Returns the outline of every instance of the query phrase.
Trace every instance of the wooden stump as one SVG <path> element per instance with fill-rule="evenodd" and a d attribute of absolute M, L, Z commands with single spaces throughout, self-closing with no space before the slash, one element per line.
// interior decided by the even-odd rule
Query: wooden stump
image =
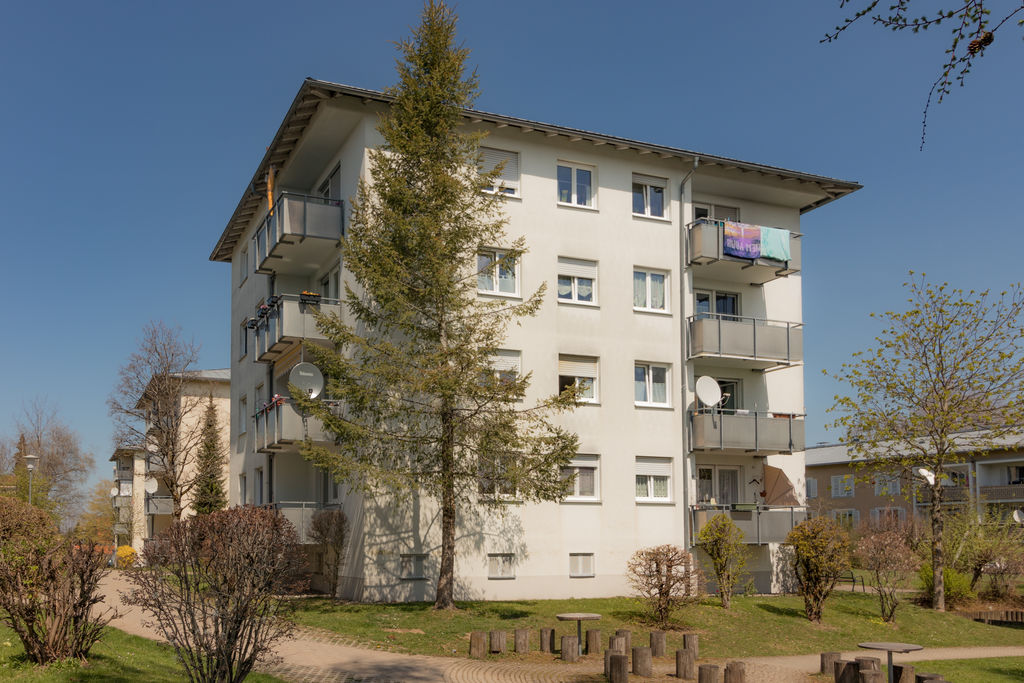
<path fill-rule="evenodd" d="M 470 637 L 469 656 L 473 658 L 483 658 L 486 656 L 487 646 L 487 634 L 483 631 L 472 631 Z"/>
<path fill-rule="evenodd" d="M 588 629 L 586 632 L 586 652 L 588 655 L 600 653 L 601 635 L 600 630 L 594 629 Z"/>
<path fill-rule="evenodd" d="M 707 664 L 701 664 L 698 669 L 698 683 L 718 683 L 719 668 L 717 665 Z"/>
<path fill-rule="evenodd" d="M 834 664 L 841 659 L 841 653 L 837 652 L 822 652 L 820 656 L 820 673 L 830 675 L 834 674 Z"/>
<path fill-rule="evenodd" d="M 515 629 L 514 634 L 514 644 L 515 652 L 520 653 L 525 653 L 529 652 L 529 629 Z"/>
<path fill-rule="evenodd" d="M 622 651 L 625 653 L 629 653 L 631 648 L 631 631 L 627 629 L 620 629 L 616 631 L 616 636 L 625 638 L 625 649 Z"/>
<path fill-rule="evenodd" d="M 693 651 L 694 657 L 695 659 L 699 659 L 699 638 L 698 634 L 684 634 L 683 639 L 685 649 L 689 649 Z"/>
<path fill-rule="evenodd" d="M 893 679 L 894 683 L 916 683 L 915 678 L 915 668 L 911 665 L 893 665 Z"/>
<path fill-rule="evenodd" d="M 859 671 L 881 671 L 881 659 L 874 657 L 858 657 L 854 659 L 858 665 Z"/>
<path fill-rule="evenodd" d="M 627 655 L 615 653 L 611 655 L 610 660 L 609 680 L 613 683 L 628 683 L 629 673 L 629 659 Z"/>
<path fill-rule="evenodd" d="M 606 649 L 604 652 L 604 675 L 606 678 L 610 677 L 611 656 L 617 653 L 611 649 Z"/>
<path fill-rule="evenodd" d="M 696 659 L 694 655 L 694 651 L 690 649 L 680 649 L 676 651 L 676 670 L 675 677 L 682 679 L 694 679 L 696 676 Z"/>
<path fill-rule="evenodd" d="M 885 678 L 881 670 L 860 670 L 859 675 L 859 683 L 885 683 Z"/>
<path fill-rule="evenodd" d="M 579 653 L 578 644 L 578 640 L 576 636 L 561 636 L 561 660 L 569 662 L 574 662 L 578 660 Z"/>
<path fill-rule="evenodd" d="M 611 636 L 609 643 L 609 649 L 616 653 L 623 654 L 627 654 L 626 644 L 627 642 L 625 637 L 621 636 Z"/>
<path fill-rule="evenodd" d="M 650 635 L 650 647 L 653 657 L 663 657 L 666 653 L 666 633 L 663 631 L 652 631 Z"/>
<path fill-rule="evenodd" d="M 653 673 L 652 653 L 650 647 L 643 647 L 639 646 L 632 648 L 632 653 L 633 663 L 632 670 L 635 675 L 646 677 L 651 677 Z"/>
<path fill-rule="evenodd" d="M 554 652 L 554 629 L 550 628 L 540 628 L 540 652 Z"/>
<path fill-rule="evenodd" d="M 735 661 L 727 663 L 724 674 L 724 683 L 745 683 L 745 664 L 742 662 Z"/>
<path fill-rule="evenodd" d="M 504 631 L 490 631 L 490 652 L 504 654 L 507 648 L 507 633 Z"/>
<path fill-rule="evenodd" d="M 859 683 L 859 669 L 856 661 L 837 660 L 834 666 L 834 683 Z"/>

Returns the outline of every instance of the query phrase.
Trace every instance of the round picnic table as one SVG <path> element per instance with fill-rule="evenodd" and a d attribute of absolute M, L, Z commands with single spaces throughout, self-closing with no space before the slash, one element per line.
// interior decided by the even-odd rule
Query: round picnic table
<path fill-rule="evenodd" d="M 924 649 L 923 646 L 913 644 L 897 642 L 865 642 L 863 643 L 858 643 L 858 647 L 865 649 L 878 650 L 887 651 L 888 661 L 888 673 L 887 675 L 888 683 L 893 683 L 893 652 L 907 653 Z"/>
<path fill-rule="evenodd" d="M 581 623 L 584 620 L 599 620 L 601 615 L 594 613 L 564 613 L 562 614 L 557 614 L 556 618 L 561 621 L 566 621 L 577 620 L 577 626 L 578 655 L 582 655 L 583 649 Z"/>

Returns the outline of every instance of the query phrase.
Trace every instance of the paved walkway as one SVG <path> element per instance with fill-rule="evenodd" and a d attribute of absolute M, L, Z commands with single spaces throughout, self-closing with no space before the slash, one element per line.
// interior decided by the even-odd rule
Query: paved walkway
<path fill-rule="evenodd" d="M 603 681 L 603 657 L 587 656 L 572 664 L 564 663 L 548 654 L 536 652 L 503 661 L 490 661 L 397 654 L 370 648 L 339 634 L 321 630 L 299 629 L 295 638 L 279 645 L 276 651 L 279 662 L 258 669 L 294 683 L 594 683 Z M 809 683 L 809 675 L 819 671 L 819 655 L 743 658 L 747 665 L 747 679 L 753 683 Z M 127 589 L 128 583 L 115 571 L 104 579 L 102 587 L 106 595 L 105 604 L 115 606 L 120 614 L 110 625 L 132 634 L 156 640 L 161 639 L 152 628 L 146 626 L 144 615 L 136 608 L 129 608 L 120 603 L 119 592 Z M 928 648 L 918 652 L 894 655 L 894 662 L 899 663 L 927 660 L 1017 656 L 1024 657 L 1024 646 L 1015 647 Z M 644 681 L 674 681 L 674 658 L 655 660 L 654 666 L 656 677 Z M 844 658 L 876 655 L 864 649 L 843 653 Z M 716 663 L 724 666 L 725 660 L 702 660 L 701 663 Z"/>

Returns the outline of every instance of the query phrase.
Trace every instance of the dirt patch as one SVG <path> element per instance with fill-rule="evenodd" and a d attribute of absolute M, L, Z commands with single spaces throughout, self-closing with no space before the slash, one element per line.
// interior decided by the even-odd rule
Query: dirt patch
<path fill-rule="evenodd" d="M 389 628 L 384 628 L 383 631 L 390 633 L 403 633 L 422 634 L 426 634 L 423 630 L 416 628 L 411 629 Z"/>

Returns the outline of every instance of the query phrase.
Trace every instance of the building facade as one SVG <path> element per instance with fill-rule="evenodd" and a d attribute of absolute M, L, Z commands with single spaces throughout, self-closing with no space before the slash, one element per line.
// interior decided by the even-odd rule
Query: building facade
<path fill-rule="evenodd" d="M 533 374 L 528 403 L 575 383 L 584 387 L 582 405 L 561 422 L 580 436 L 580 451 L 569 471 L 577 476 L 573 494 L 560 502 L 503 506 L 503 515 L 473 508 L 461 520 L 456 567 L 458 597 L 487 599 L 617 595 L 626 593 L 625 564 L 636 549 L 666 542 L 690 547 L 703 522 L 720 510 L 734 517 L 755 549 L 752 569 L 756 586 L 765 592 L 781 585 L 777 545 L 804 514 L 802 324 L 800 215 L 860 188 L 854 183 L 483 112 L 466 111 L 465 127 L 488 132 L 482 151 L 485 165 L 502 163 L 508 241 L 523 237 L 529 249 L 514 269 L 490 267 L 507 245 L 484 245 L 479 254 L 478 296 L 517 300 L 547 282 L 548 294 L 538 315 L 509 330 L 496 369 Z M 311 307 L 347 316 L 339 299 L 347 276 L 337 250 L 359 179 L 367 177 L 368 151 L 382 142 L 374 126 L 390 100 L 381 93 L 309 79 L 305 81 L 210 257 L 231 264 L 232 386 L 231 501 L 278 506 L 305 536 L 312 513 L 327 506 L 345 509 L 354 530 L 340 590 L 345 597 L 366 600 L 431 599 L 439 555 L 438 514 L 433 501 L 419 498 L 405 504 L 354 495 L 303 460 L 298 447 L 305 438 L 329 444 L 332 436 L 294 409 L 287 395 L 288 374 L 303 358 L 303 342 L 325 341 L 312 320 Z M 724 396 L 718 406 L 700 405 L 694 385 L 700 376 L 712 377 Z"/>
<path fill-rule="evenodd" d="M 147 542 L 169 526 L 174 519 L 172 498 L 164 482 L 153 475 L 160 464 L 143 449 L 118 448 L 112 455 L 116 493 L 112 498 L 117 511 L 114 532 L 116 545 L 130 545 L 140 554 Z M 201 431 L 206 412 L 206 399 L 211 398 L 216 410 L 222 450 L 225 455 L 222 479 L 226 488 L 229 484 L 230 412 L 230 369 L 216 369 L 195 371 L 183 382 L 180 402 L 184 411 L 181 429 L 190 436 L 184 440 L 191 446 L 183 459 L 182 481 L 187 481 L 194 475 L 198 436 Z M 183 507 L 186 515 L 192 515 L 191 494 L 185 494 Z"/>

